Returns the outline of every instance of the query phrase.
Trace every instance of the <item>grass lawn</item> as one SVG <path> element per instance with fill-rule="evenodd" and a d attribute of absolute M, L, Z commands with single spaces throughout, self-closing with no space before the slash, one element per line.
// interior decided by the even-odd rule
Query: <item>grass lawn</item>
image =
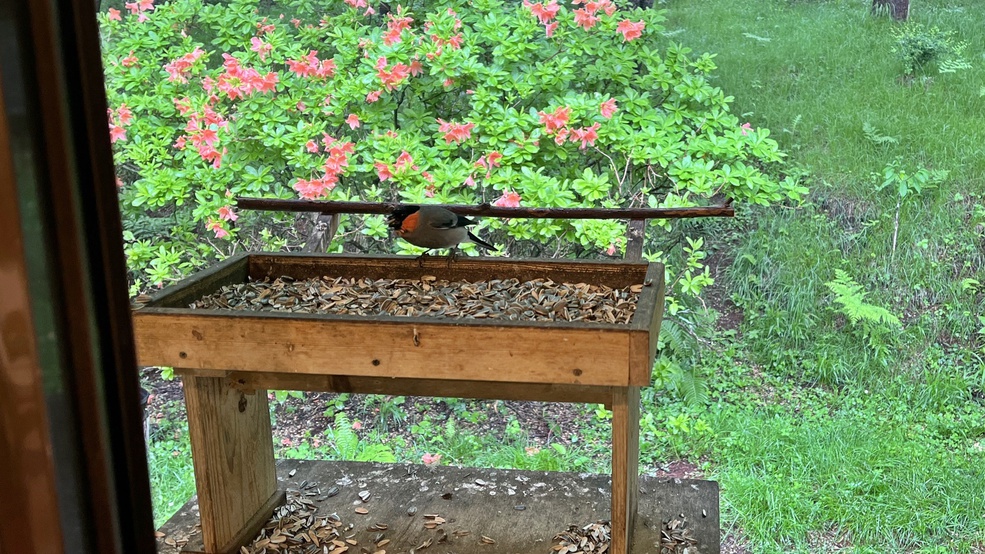
<path fill-rule="evenodd" d="M 891 51 L 893 21 L 869 16 L 864 1 L 751 0 L 740 2 L 668 1 L 668 35 L 699 52 L 718 52 L 717 85 L 735 97 L 733 108 L 755 127 L 769 127 L 796 167 L 809 171 L 812 199 L 803 209 L 751 210 L 743 215 L 730 241 L 726 289 L 745 314 L 724 364 L 704 369 L 717 392 L 710 410 L 712 474 L 722 482 L 724 506 L 755 552 L 819 551 L 841 547 L 860 552 L 970 552 L 982 549 L 985 502 L 982 330 L 985 236 L 980 225 L 985 219 L 985 8 L 975 1 L 913 2 L 912 21 L 953 31 L 968 44 L 964 55 L 973 68 L 943 75 L 932 69 L 902 80 L 902 63 Z M 829 286 L 840 268 L 865 290 L 864 303 L 886 308 L 902 320 L 901 330 L 869 329 L 840 313 Z M 877 189 L 883 169 L 896 158 L 911 174 L 922 167 L 950 172 L 938 186 L 906 199 L 900 212 L 897 249 L 892 249 L 898 191 Z"/>
<path fill-rule="evenodd" d="M 713 309 L 738 316 L 696 326 L 702 351 L 687 360 L 697 391 L 688 401 L 661 381 L 644 395 L 642 462 L 648 472 L 677 459 L 689 460 L 722 485 L 723 531 L 747 552 L 985 552 L 985 252 L 985 6 L 977 0 L 913 0 L 912 21 L 955 31 L 971 68 L 942 74 L 932 67 L 902 79 L 902 63 L 892 51 L 894 22 L 868 14 L 869 0 L 666 0 L 668 40 L 717 54 L 715 84 L 735 98 L 732 108 L 754 127 L 767 127 L 789 155 L 791 171 L 803 171 L 813 194 L 804 206 L 763 209 L 741 207 L 735 222 L 706 224 L 702 229 L 719 262 Z M 423 453 L 439 453 L 452 464 L 607 472 L 607 412 L 590 407 L 544 416 L 546 432 L 532 437 L 527 416 L 490 403 L 442 402 L 450 424 L 408 399 L 347 397 L 317 401 L 327 420 L 323 433 L 285 432 L 278 455 L 308 457 L 381 457 L 419 462 Z M 170 422 L 155 438 L 150 457 L 159 524 L 193 491 L 185 429 Z M 900 198 L 898 182 L 880 191 L 884 170 L 893 164 L 908 175 L 945 169 L 948 175 Z M 278 404 L 278 418 L 313 401 L 290 397 Z M 363 426 L 354 444 L 348 431 L 357 418 Z M 852 295 L 834 286 L 839 270 Z M 165 421 L 179 421 L 181 414 L 168 412 Z M 687 323 L 677 317 L 664 330 Z"/>

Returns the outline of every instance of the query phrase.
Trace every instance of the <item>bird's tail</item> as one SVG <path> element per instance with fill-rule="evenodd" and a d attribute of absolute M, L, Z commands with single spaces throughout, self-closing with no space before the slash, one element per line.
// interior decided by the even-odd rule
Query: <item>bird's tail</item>
<path fill-rule="evenodd" d="M 484 241 L 478 237 L 469 230 L 468 236 L 471 241 L 489 250 L 495 251 L 498 250 L 496 247 Z"/>

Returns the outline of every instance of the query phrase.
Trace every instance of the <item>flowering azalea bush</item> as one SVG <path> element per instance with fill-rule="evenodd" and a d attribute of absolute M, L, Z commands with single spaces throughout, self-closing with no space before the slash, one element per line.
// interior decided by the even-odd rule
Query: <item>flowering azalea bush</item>
<path fill-rule="evenodd" d="M 707 81 L 715 66 L 710 55 L 690 56 L 688 50 L 663 39 L 660 10 L 621 9 L 611 0 L 586 0 L 509 3 L 499 0 L 439 0 L 427 3 L 389 4 L 373 0 L 233 0 L 220 4 L 198 0 L 142 1 L 100 14 L 110 109 L 109 129 L 118 167 L 130 262 L 138 287 L 178 279 L 199 265 L 243 247 L 296 247 L 295 214 L 236 213 L 229 198 L 240 195 L 285 198 L 454 203 L 490 202 L 499 206 L 690 207 L 728 198 L 765 205 L 797 197 L 805 192 L 791 180 L 776 181 L 764 171 L 782 158 L 767 129 L 753 129 L 729 112 L 730 97 Z M 625 222 L 484 218 L 480 232 L 510 255 L 618 255 L 625 246 Z M 414 247 L 390 238 L 382 216 L 344 218 L 331 250 L 418 252 Z M 648 258 L 671 261 L 677 291 L 696 295 L 710 281 L 699 241 L 680 242 L 689 246 L 678 252 L 648 252 Z M 681 227 L 666 221 L 652 222 L 667 232 L 681 232 Z"/>

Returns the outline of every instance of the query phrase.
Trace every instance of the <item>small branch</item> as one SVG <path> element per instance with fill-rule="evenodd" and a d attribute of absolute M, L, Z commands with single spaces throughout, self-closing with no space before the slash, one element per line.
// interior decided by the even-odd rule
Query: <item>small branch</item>
<path fill-rule="evenodd" d="M 510 218 L 590 219 L 683 219 L 707 217 L 734 217 L 734 209 L 730 206 L 714 206 L 671 208 L 537 208 L 531 207 L 509 208 L 493 206 L 486 202 L 478 205 L 441 205 L 459 215 Z M 237 197 L 237 209 L 294 212 L 314 212 L 324 214 L 388 214 L 401 204 L 395 203 L 347 202 L 331 201 L 295 200 Z"/>
<path fill-rule="evenodd" d="M 898 200 L 895 213 L 894 222 L 894 228 L 893 232 L 892 241 L 891 257 L 894 257 L 897 247 L 897 241 L 899 228 L 900 214 L 901 210 L 902 200 Z"/>

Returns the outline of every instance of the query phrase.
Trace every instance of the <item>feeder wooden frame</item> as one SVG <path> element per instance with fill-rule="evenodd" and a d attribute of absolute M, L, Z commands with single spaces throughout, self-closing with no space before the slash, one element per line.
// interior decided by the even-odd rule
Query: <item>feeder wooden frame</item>
<path fill-rule="evenodd" d="M 380 257 L 251 253 L 235 256 L 162 291 L 132 313 L 139 365 L 174 367 L 184 385 L 205 553 L 234 553 L 254 535 L 285 494 L 277 489 L 267 398 L 267 389 L 594 403 L 604 404 L 613 410 L 612 505 L 612 553 L 627 554 L 632 541 L 638 475 L 640 387 L 649 386 L 664 302 L 664 266 L 658 263 L 482 258 L 461 258 L 449 264 L 446 258 Z M 628 324 L 452 318 L 372 316 L 190 309 L 189 303 L 226 285 L 287 275 L 296 279 L 331 276 L 416 279 L 428 274 L 451 280 L 531 279 L 548 278 L 558 282 L 601 284 L 616 287 L 644 284 L 633 319 Z"/>

